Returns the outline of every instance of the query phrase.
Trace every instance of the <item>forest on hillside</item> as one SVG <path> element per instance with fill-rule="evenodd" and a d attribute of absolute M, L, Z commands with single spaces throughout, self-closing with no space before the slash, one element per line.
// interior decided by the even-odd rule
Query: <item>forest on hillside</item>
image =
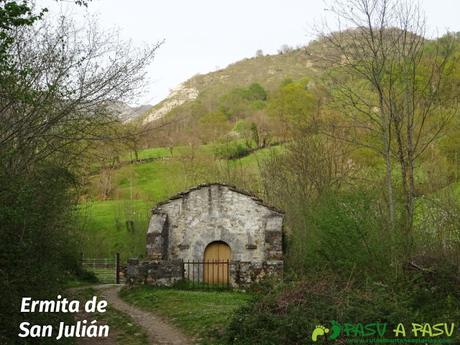
<path fill-rule="evenodd" d="M 226 344 L 301 344 L 305 339 L 304 331 L 323 321 L 408 323 L 415 322 L 459 323 L 460 309 L 460 116 L 458 109 L 460 82 L 460 33 L 448 32 L 435 38 L 427 38 L 423 11 L 410 1 L 360 0 L 336 1 L 332 11 L 348 28 L 340 31 L 323 30 L 306 47 L 281 50 L 278 55 L 254 57 L 188 82 L 199 90 L 197 96 L 172 108 L 162 118 L 149 122 L 144 121 L 148 113 L 124 122 L 116 105 L 131 98 L 144 86 L 145 68 L 161 50 L 161 43 L 138 49 L 91 24 L 84 30 L 68 17 L 54 24 L 47 20 L 46 10 L 37 10 L 28 2 L 1 0 L 0 19 L 0 225 L 0 311 L 0 344 L 15 344 L 16 326 L 24 317 L 17 309 L 22 295 L 45 299 L 60 292 L 69 280 L 89 278 L 79 263 L 80 254 L 105 258 L 121 252 L 123 259 L 145 256 L 145 236 L 151 207 L 172 195 L 200 183 L 223 182 L 251 192 L 285 212 L 285 276 L 283 281 L 264 281 L 253 288 L 254 298 L 237 312 L 222 336 Z M 44 339 L 20 344 L 52 344 L 54 340 Z M 48 323 L 58 322 L 57 315 L 46 315 Z M 91 2 L 75 1 L 75 6 L 91 6 Z M 456 332 L 452 341 L 460 341 L 460 334 Z M 35 315 L 37 324 L 46 318 Z"/>

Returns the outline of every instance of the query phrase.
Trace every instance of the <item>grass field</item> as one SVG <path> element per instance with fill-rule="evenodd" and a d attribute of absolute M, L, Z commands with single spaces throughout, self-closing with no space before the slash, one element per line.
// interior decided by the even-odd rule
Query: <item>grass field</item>
<path fill-rule="evenodd" d="M 142 286 L 131 289 L 122 289 L 120 295 L 125 301 L 148 311 L 153 311 L 167 318 L 191 336 L 195 337 L 203 344 L 219 344 L 219 339 L 222 334 L 224 329 L 228 324 L 235 310 L 242 306 L 250 300 L 251 295 L 239 292 L 203 291 L 198 291 L 180 290 L 164 288 L 156 288 L 145 286 Z"/>
<path fill-rule="evenodd" d="M 188 154 L 190 150 L 190 147 L 184 146 L 176 146 L 171 149 L 166 147 L 155 147 L 143 149 L 138 151 L 138 160 L 148 159 L 163 158 L 167 159 L 174 158 L 178 158 Z M 197 148 L 198 151 L 203 152 L 209 154 L 213 154 L 213 144 L 206 145 L 202 145 Z M 130 153 L 123 156 L 121 160 L 124 161 L 130 161 L 134 160 L 134 153 Z"/>
<path fill-rule="evenodd" d="M 80 205 L 79 210 L 82 230 L 82 252 L 85 257 L 108 257 L 112 258 L 118 252 L 122 254 L 122 260 L 126 260 L 127 256 L 132 255 L 139 255 L 144 253 L 145 245 L 145 233 L 149 219 L 149 209 L 154 205 L 150 202 L 141 200 L 108 200 L 106 201 L 94 201 L 85 203 Z"/>
<path fill-rule="evenodd" d="M 151 148 L 140 150 L 138 153 L 138 159 L 140 160 L 144 159 L 159 158 L 171 157 L 171 153 L 169 149 L 164 147 L 154 147 L 156 148 Z M 129 153 L 129 154 L 124 155 L 121 160 L 124 161 L 130 161 L 134 160 L 135 157 L 133 153 Z"/>

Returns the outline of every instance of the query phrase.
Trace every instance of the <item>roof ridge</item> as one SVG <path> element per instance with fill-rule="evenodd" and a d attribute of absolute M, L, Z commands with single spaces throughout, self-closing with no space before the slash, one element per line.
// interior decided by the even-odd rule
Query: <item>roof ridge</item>
<path fill-rule="evenodd" d="M 285 212 L 271 205 L 266 203 L 259 197 L 255 193 L 244 190 L 234 185 L 220 182 L 211 182 L 207 183 L 203 183 L 190 188 L 185 191 L 180 192 L 172 196 L 165 200 L 158 202 L 152 210 L 152 214 L 156 212 L 158 208 L 174 200 L 182 198 L 186 195 L 193 191 L 208 187 L 215 186 L 221 186 L 229 188 L 229 190 L 248 196 L 258 204 L 263 206 L 277 213 L 283 214 Z"/>

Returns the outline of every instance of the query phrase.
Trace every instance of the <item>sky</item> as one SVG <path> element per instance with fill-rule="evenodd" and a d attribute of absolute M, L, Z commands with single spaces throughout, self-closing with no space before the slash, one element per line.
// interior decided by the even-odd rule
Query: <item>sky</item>
<path fill-rule="evenodd" d="M 132 101 L 138 104 L 156 104 L 166 97 L 171 89 L 198 73 L 202 74 L 214 71 L 244 58 L 255 56 L 256 50 L 261 49 L 266 54 L 274 54 L 284 44 L 291 46 L 303 46 L 316 37 L 314 27 L 330 19 L 326 4 L 321 0 L 167 0 L 160 1 L 146 0 L 92 0 L 86 9 L 73 5 L 70 0 L 59 2 L 52 0 L 36 0 L 37 7 L 47 7 L 52 15 L 66 14 L 79 20 L 87 16 L 96 16 L 102 29 L 118 28 L 123 39 L 131 39 L 136 46 L 164 41 L 148 71 L 148 86 L 140 99 Z M 431 33 L 450 31 L 460 31 L 460 22 L 457 17 L 460 12 L 460 0 L 419 0 L 426 15 L 428 28 Z"/>

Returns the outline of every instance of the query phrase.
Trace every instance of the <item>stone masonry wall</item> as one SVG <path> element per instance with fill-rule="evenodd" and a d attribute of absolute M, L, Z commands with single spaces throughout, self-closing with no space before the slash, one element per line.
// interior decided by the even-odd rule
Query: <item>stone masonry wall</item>
<path fill-rule="evenodd" d="M 211 185 L 199 189 L 193 190 L 176 199 L 170 201 L 157 207 L 154 211 L 150 222 L 147 237 L 147 245 L 149 257 L 160 257 L 164 259 L 203 260 L 204 251 L 207 245 L 215 241 L 224 241 L 231 247 L 231 260 L 239 261 L 262 262 L 268 260 L 282 260 L 282 214 L 267 207 L 253 197 L 234 191 L 230 187 L 221 185 Z"/>
<path fill-rule="evenodd" d="M 126 275 L 128 283 L 143 283 L 158 286 L 171 286 L 183 279 L 183 264 L 181 260 L 168 261 L 160 260 L 148 260 L 140 262 L 136 259 L 130 259 L 128 262 Z"/>
<path fill-rule="evenodd" d="M 148 260 L 140 262 L 138 259 L 130 259 L 128 262 L 126 275 L 128 284 L 147 284 L 157 286 L 172 286 L 176 283 L 187 277 L 186 268 L 181 260 L 168 261 L 162 260 Z M 271 262 L 246 262 L 234 261 L 229 264 L 230 272 L 230 286 L 238 288 L 245 289 L 249 287 L 253 284 L 269 276 L 281 277 L 283 272 L 283 262 L 278 260 Z M 194 266 L 195 273 L 198 267 Z M 203 268 L 201 265 L 201 272 L 203 272 Z"/>

